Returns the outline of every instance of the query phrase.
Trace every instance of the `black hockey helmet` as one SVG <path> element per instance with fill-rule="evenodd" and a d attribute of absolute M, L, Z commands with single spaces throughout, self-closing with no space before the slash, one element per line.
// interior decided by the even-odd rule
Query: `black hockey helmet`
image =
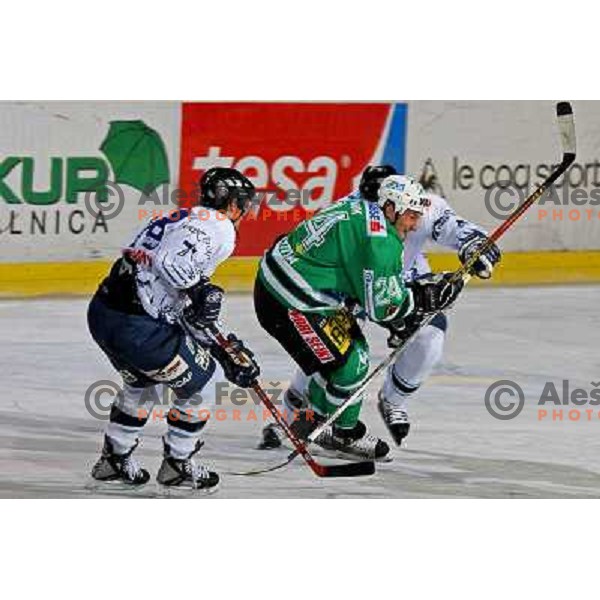
<path fill-rule="evenodd" d="M 225 209 L 232 203 L 240 209 L 243 215 L 249 210 L 255 194 L 255 188 L 248 178 L 241 174 L 238 170 L 232 168 L 214 167 L 205 172 L 202 177 L 199 184 L 200 190 L 200 200 L 202 205 L 211 208 L 218 210 Z"/>
<path fill-rule="evenodd" d="M 363 171 L 359 185 L 359 190 L 362 197 L 367 200 L 376 202 L 378 199 L 378 191 L 382 181 L 389 176 L 398 174 L 395 168 L 390 165 L 382 165 L 372 166 L 370 165 Z"/>

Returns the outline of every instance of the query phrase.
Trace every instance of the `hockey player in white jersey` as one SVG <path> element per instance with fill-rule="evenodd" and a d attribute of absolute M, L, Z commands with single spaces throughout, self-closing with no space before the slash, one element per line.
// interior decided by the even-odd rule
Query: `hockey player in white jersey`
<path fill-rule="evenodd" d="M 174 211 L 172 215 L 151 221 L 142 229 L 116 262 L 91 301 L 88 312 L 89 329 L 94 339 L 123 378 L 123 392 L 114 400 L 105 434 L 102 455 L 92 470 L 92 476 L 99 481 L 116 481 L 134 485 L 145 484 L 151 476 L 132 456 L 156 398 L 155 385 L 161 384 L 170 388 L 176 398 L 167 418 L 167 432 L 164 438 L 164 457 L 156 480 L 162 485 L 209 489 L 217 485 L 219 478 L 217 474 L 192 459 L 202 446 L 200 435 L 206 423 L 199 409 L 206 408 L 214 397 L 216 382 L 225 377 L 240 387 L 249 387 L 260 373 L 251 351 L 231 333 L 228 340 L 246 360 L 238 362 L 201 332 L 218 321 L 224 294 L 222 289 L 209 281 L 217 266 L 233 253 L 239 224 L 251 203 L 255 187 L 235 169 L 213 168 L 204 173 L 200 183 L 201 206 Z"/>
<path fill-rule="evenodd" d="M 428 325 L 422 328 L 388 369 L 384 383 L 378 394 L 378 409 L 395 443 L 399 446 L 410 431 L 410 423 L 408 412 L 408 404 L 431 373 L 442 357 L 448 321 L 447 316 L 440 311 Z M 485 230 L 478 225 L 459 216 L 442 196 L 429 193 L 430 207 L 417 228 L 406 236 L 404 255 L 404 280 L 408 281 L 431 276 L 431 269 L 423 250 L 426 244 L 431 243 L 457 251 L 459 259 L 464 265 L 488 240 Z M 495 265 L 500 261 L 501 253 L 497 246 L 493 243 L 474 265 L 472 274 L 483 279 L 491 278 Z M 377 175 L 378 166 L 365 170 L 363 181 L 371 180 L 374 190 L 381 182 Z M 404 338 L 413 334 L 408 327 L 404 335 L 391 334 L 387 344 L 392 348 L 402 343 Z"/>
<path fill-rule="evenodd" d="M 429 376 L 442 355 L 447 325 L 447 316 L 440 311 L 427 326 L 423 327 L 388 369 L 384 383 L 378 394 L 378 409 L 395 443 L 400 445 L 409 432 L 410 424 L 407 407 L 410 400 Z M 431 269 L 423 250 L 427 242 L 456 250 L 460 261 L 464 264 L 487 240 L 486 232 L 479 226 L 457 215 L 445 199 L 438 195 L 428 193 L 429 207 L 420 220 L 416 230 L 407 232 L 404 242 L 403 276 L 406 283 L 431 276 Z M 363 173 L 358 190 L 343 199 L 377 201 L 380 185 L 385 178 L 398 173 L 391 165 L 368 166 Z M 284 397 L 285 407 L 298 409 L 303 406 L 306 392 L 307 377 L 298 369 Z M 484 279 L 491 278 L 494 267 L 500 260 L 500 252 L 495 243 L 474 265 L 474 275 Z M 269 424 L 263 430 L 263 438 L 259 447 L 265 449 L 275 448 L 281 445 L 280 433 L 274 424 Z M 387 343 L 392 349 L 411 335 L 418 322 L 407 324 L 405 331 L 391 333 Z"/>

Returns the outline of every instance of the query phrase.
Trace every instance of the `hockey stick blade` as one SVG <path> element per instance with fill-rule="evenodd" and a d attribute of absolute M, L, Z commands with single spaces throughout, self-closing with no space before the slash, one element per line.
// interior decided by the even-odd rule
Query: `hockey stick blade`
<path fill-rule="evenodd" d="M 568 167 L 575 160 L 576 154 L 576 140 L 574 119 L 572 107 L 569 102 L 559 102 L 556 107 L 557 117 L 563 152 L 563 162 Z"/>
<path fill-rule="evenodd" d="M 311 460 L 309 466 L 317 476 L 325 478 L 332 477 L 346 477 L 367 476 L 375 473 L 375 463 L 372 461 L 365 461 L 342 464 L 324 465 Z M 269 467 L 242 472 L 227 472 L 228 475 L 243 476 L 252 476 L 270 473 L 280 469 L 291 463 L 297 455 L 295 450 L 285 461 Z"/>
<path fill-rule="evenodd" d="M 355 462 L 344 464 L 326 465 L 315 463 L 311 466 L 314 473 L 321 477 L 349 477 L 373 475 L 375 472 L 375 463 L 372 461 L 363 461 L 361 462 Z"/>

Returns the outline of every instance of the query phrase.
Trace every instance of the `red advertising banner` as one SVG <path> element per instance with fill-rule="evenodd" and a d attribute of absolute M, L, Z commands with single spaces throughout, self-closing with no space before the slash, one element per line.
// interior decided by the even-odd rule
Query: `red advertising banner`
<path fill-rule="evenodd" d="M 261 192 L 262 201 L 242 223 L 236 255 L 259 257 L 279 234 L 287 232 L 314 211 L 351 192 L 366 165 L 385 160 L 402 169 L 404 164 L 406 105 L 374 104 L 248 103 L 184 103 L 182 109 L 182 124 L 180 170 L 180 185 L 185 191 L 193 188 L 205 170 L 215 166 L 235 167 L 248 177 Z"/>

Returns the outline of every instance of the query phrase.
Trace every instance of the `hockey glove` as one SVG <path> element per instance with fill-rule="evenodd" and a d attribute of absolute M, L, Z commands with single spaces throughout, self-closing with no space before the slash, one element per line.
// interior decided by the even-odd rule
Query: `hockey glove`
<path fill-rule="evenodd" d="M 482 279 L 489 279 L 492 275 L 493 270 L 495 265 L 500 262 L 501 256 L 501 252 L 495 243 L 492 243 L 488 249 L 482 254 L 473 265 L 471 270 L 473 274 Z M 465 239 L 458 253 L 458 257 L 463 265 L 467 263 L 475 253 L 479 251 L 489 240 L 482 232 L 475 231 Z"/>
<path fill-rule="evenodd" d="M 382 324 L 389 332 L 387 343 L 388 347 L 394 349 L 404 344 L 404 343 L 419 327 L 424 317 L 422 313 L 417 314 L 413 308 L 413 311 L 403 317 L 398 317 L 388 322 Z"/>
<path fill-rule="evenodd" d="M 389 334 L 387 341 L 388 348 L 395 349 L 404 344 L 406 340 L 410 338 L 410 337 L 419 326 L 415 326 L 415 322 L 410 323 L 405 320 L 403 322 L 388 326 Z"/>
<path fill-rule="evenodd" d="M 242 388 L 247 388 L 252 387 L 260 373 L 260 368 L 254 357 L 254 353 L 250 349 L 245 346 L 243 342 L 231 332 L 227 337 L 230 347 L 226 349 L 215 343 L 210 349 L 214 357 L 221 365 L 225 375 L 229 381 Z"/>
<path fill-rule="evenodd" d="M 415 318 L 420 319 L 430 314 L 442 311 L 451 306 L 458 296 L 464 285 L 462 278 L 452 283 L 453 272 L 443 272 L 419 278 L 407 284 L 413 295 Z"/>
<path fill-rule="evenodd" d="M 224 296 L 224 292 L 222 288 L 212 284 L 207 278 L 202 278 L 200 282 L 191 288 L 186 290 L 190 303 L 184 311 L 183 315 L 185 320 L 196 329 L 200 329 L 205 328 L 215 323 L 219 317 Z"/>

